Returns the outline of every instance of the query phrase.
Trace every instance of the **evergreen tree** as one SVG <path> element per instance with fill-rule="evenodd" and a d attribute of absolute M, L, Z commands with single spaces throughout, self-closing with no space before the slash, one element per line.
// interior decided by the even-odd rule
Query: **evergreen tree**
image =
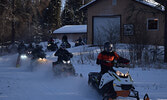
<path fill-rule="evenodd" d="M 74 25 L 83 24 L 84 22 L 83 17 L 84 19 L 84 15 L 82 11 L 79 11 L 79 9 L 83 4 L 82 5 L 83 1 L 81 0 L 66 0 L 65 7 L 63 11 L 61 16 L 62 24 L 63 25 L 67 25 L 71 24 Z"/>
<path fill-rule="evenodd" d="M 38 0 L 0 0 L 0 14 L 1 12 L 0 21 L 1 25 L 0 26 L 0 42 L 12 41 L 17 40 L 27 40 L 27 38 L 32 39 L 33 36 L 39 33 L 42 34 L 44 33 L 42 29 L 40 21 L 41 17 L 41 11 L 46 7 L 47 7 L 50 1 L 48 0 L 42 0 L 39 2 L 36 1 Z"/>
<path fill-rule="evenodd" d="M 67 25 L 73 25 L 74 23 L 74 13 L 72 9 L 70 8 L 69 7 L 68 1 L 66 1 L 64 9 L 61 15 L 61 18 L 62 26 Z"/>
<path fill-rule="evenodd" d="M 49 4 L 49 6 L 46 10 L 45 8 L 44 15 L 45 18 L 44 19 L 46 25 L 46 22 L 49 28 L 50 29 L 55 28 L 59 28 L 61 23 L 60 15 L 61 11 L 61 0 L 51 0 Z"/>

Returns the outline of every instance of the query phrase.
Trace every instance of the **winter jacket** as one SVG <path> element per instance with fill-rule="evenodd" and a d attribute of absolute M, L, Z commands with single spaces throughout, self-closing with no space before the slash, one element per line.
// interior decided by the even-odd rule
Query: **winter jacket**
<path fill-rule="evenodd" d="M 43 51 L 41 46 L 37 47 L 32 50 L 33 59 L 44 58 L 45 58 L 46 55 L 44 51 Z"/>
<path fill-rule="evenodd" d="M 21 54 L 25 53 L 25 52 L 27 48 L 24 44 L 20 43 L 22 44 L 19 44 L 17 49 L 19 54 Z"/>
<path fill-rule="evenodd" d="M 114 64 L 114 60 L 118 60 L 119 59 L 119 55 L 115 52 L 108 52 L 105 51 L 101 52 L 98 56 L 97 60 L 97 64 L 106 65 L 104 66 L 112 67 Z"/>
<path fill-rule="evenodd" d="M 109 52 L 103 51 L 98 55 L 97 62 L 96 63 L 100 65 L 101 65 L 101 74 L 103 74 L 107 72 L 109 70 L 116 72 L 115 71 L 113 68 L 114 64 L 114 61 L 117 61 L 119 63 L 125 63 L 125 64 L 129 63 L 129 60 L 126 59 L 126 60 L 118 55 L 116 52 Z"/>
<path fill-rule="evenodd" d="M 57 62 L 62 62 L 62 60 L 69 61 L 67 60 L 71 60 L 69 59 L 73 57 L 73 55 L 65 49 L 59 48 L 61 49 L 58 49 L 54 55 L 54 56 L 58 56 L 58 58 Z"/>

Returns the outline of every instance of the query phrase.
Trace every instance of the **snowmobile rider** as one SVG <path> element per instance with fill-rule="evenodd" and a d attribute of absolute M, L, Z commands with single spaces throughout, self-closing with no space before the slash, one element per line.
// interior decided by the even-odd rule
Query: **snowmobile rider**
<path fill-rule="evenodd" d="M 34 48 L 33 44 L 31 43 L 30 42 L 27 48 L 29 50 L 33 50 Z"/>
<path fill-rule="evenodd" d="M 79 39 L 76 41 L 79 41 L 80 44 L 82 42 L 82 38 L 80 36 Z"/>
<path fill-rule="evenodd" d="M 42 46 L 41 46 L 37 44 L 35 48 L 34 48 L 32 52 L 33 58 L 31 59 L 35 59 L 40 57 L 44 58 L 45 56 L 45 54 L 43 50 L 42 51 Z"/>
<path fill-rule="evenodd" d="M 115 72 L 117 72 L 113 69 L 114 63 L 129 63 L 129 60 L 126 59 L 126 60 L 118 55 L 117 53 L 113 51 L 113 44 L 109 43 L 111 42 L 106 42 L 104 45 L 104 51 L 103 51 L 98 55 L 97 62 L 95 62 L 99 65 L 101 65 L 101 70 L 97 77 L 98 81 L 99 79 L 98 84 L 100 84 L 100 82 L 102 75 L 109 71 L 109 70 Z M 115 99 L 117 97 L 117 93 L 115 91 L 113 87 L 110 89 L 110 90 L 112 94 L 112 98 Z M 126 61 L 123 61 L 124 60 Z M 115 62 L 116 61 L 118 62 Z"/>
<path fill-rule="evenodd" d="M 102 74 L 102 75 L 107 72 L 109 71 L 107 70 L 110 70 L 114 72 L 117 72 L 113 69 L 114 63 L 121 63 L 128 64 L 130 61 L 124 58 L 120 57 L 117 53 L 113 51 L 113 44 L 109 43 L 111 42 L 106 42 L 104 45 L 104 51 L 103 51 L 98 55 L 97 62 L 95 62 L 99 65 L 101 65 L 101 70 L 100 74 Z"/>
<path fill-rule="evenodd" d="M 66 60 L 66 61 L 73 57 L 72 53 L 68 52 L 68 50 L 66 50 L 66 44 L 62 43 L 64 44 L 61 44 L 60 48 L 58 49 L 54 55 L 54 56 L 58 56 L 58 59 L 56 63 L 60 63 L 64 60 Z"/>
<path fill-rule="evenodd" d="M 66 48 L 71 48 L 71 44 L 68 42 L 68 38 L 65 34 L 62 38 L 62 44 L 65 44 Z"/>
<path fill-rule="evenodd" d="M 54 44 L 54 41 L 52 37 L 48 40 L 48 44 Z"/>
<path fill-rule="evenodd" d="M 32 52 L 34 49 L 34 47 L 32 43 L 29 43 L 29 44 L 27 48 L 27 53 L 26 51 L 27 55 L 27 56 L 31 57 L 32 56 Z"/>
<path fill-rule="evenodd" d="M 22 40 L 20 44 L 19 44 L 17 49 L 19 54 L 21 54 L 25 53 L 25 52 L 27 48 L 23 41 Z"/>
<path fill-rule="evenodd" d="M 76 40 L 75 46 L 85 45 L 83 44 L 85 44 L 80 36 L 79 39 Z"/>

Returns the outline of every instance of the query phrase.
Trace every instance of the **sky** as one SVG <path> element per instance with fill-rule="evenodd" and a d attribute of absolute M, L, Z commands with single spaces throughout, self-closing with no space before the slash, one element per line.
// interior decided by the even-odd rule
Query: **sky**
<path fill-rule="evenodd" d="M 67 0 L 62 0 L 62 8 L 64 8 L 65 2 Z"/>

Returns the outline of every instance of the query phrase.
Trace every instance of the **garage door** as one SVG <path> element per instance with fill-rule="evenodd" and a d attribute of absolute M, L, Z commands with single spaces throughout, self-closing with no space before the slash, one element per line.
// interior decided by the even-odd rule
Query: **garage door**
<path fill-rule="evenodd" d="M 96 45 L 102 45 L 106 42 L 108 41 L 113 43 L 117 43 L 120 42 L 120 16 L 108 17 L 109 16 L 105 17 L 93 17 L 93 44 Z"/>

